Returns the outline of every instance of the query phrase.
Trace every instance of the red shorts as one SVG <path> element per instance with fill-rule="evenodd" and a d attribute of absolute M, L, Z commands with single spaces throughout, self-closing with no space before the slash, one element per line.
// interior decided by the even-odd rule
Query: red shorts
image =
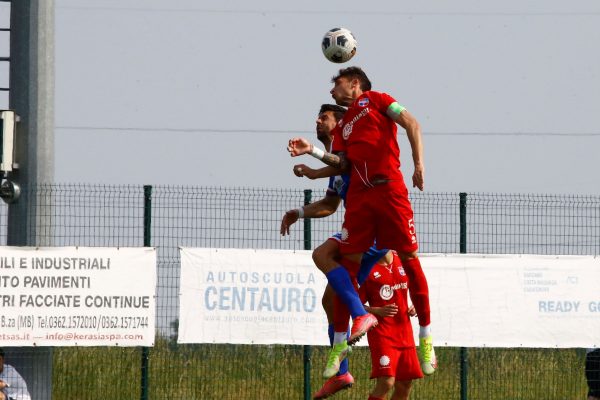
<path fill-rule="evenodd" d="M 371 379 L 388 376 L 395 377 L 396 380 L 410 380 L 423 378 L 423 374 L 420 365 L 415 347 L 372 346 L 370 345 L 371 358 L 372 364 Z"/>
<path fill-rule="evenodd" d="M 367 189 L 359 189 L 355 192 L 348 193 L 347 206 L 342 231 L 342 240 L 340 244 L 340 254 L 349 254 L 365 252 L 376 242 L 377 248 L 395 250 L 400 253 L 409 253 L 417 250 L 418 246 L 412 208 L 408 198 L 408 191 L 402 181 L 393 181 Z"/>

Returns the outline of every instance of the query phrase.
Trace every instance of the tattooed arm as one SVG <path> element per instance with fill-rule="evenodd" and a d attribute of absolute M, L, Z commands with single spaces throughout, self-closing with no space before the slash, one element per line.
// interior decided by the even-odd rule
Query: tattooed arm
<path fill-rule="evenodd" d="M 289 140 L 287 149 L 291 156 L 294 157 L 305 154 L 309 154 L 320 160 L 327 165 L 337 168 L 341 174 L 349 171 L 349 163 L 344 152 L 340 152 L 335 154 L 324 151 L 316 147 L 306 139 L 302 138 L 294 138 Z"/>

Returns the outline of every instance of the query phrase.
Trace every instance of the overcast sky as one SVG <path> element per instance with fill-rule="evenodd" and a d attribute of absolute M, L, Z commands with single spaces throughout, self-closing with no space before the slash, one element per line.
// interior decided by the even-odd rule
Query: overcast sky
<path fill-rule="evenodd" d="M 340 66 L 326 61 L 320 50 L 321 37 L 330 27 L 343 26 L 351 29 L 359 41 L 357 56 L 344 66 L 359 65 L 369 74 L 375 89 L 391 94 L 420 120 L 424 134 L 427 191 L 456 192 L 557 193 L 600 194 L 600 3 L 596 0 L 564 2 L 555 0 L 494 2 L 449 0 L 412 2 L 318 1 L 288 2 L 264 0 L 253 1 L 143 0 L 56 0 L 56 139 L 55 181 L 248 187 L 320 187 L 317 183 L 293 177 L 291 170 L 296 161 L 319 165 L 313 158 L 291 159 L 285 150 L 288 138 L 299 135 L 314 139 L 314 120 L 320 104 L 330 102 L 330 79 Z M 407 182 L 413 172 L 410 151 L 404 132 L 400 130 L 401 157 Z"/>

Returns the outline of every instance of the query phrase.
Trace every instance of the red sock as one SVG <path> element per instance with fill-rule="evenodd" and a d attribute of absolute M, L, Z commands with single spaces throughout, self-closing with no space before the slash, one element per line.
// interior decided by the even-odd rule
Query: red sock
<path fill-rule="evenodd" d="M 403 260 L 402 265 L 408 277 L 409 293 L 417 313 L 420 326 L 428 326 L 430 323 L 430 313 L 429 294 L 427 281 L 418 258 L 414 258 L 407 260 Z"/>

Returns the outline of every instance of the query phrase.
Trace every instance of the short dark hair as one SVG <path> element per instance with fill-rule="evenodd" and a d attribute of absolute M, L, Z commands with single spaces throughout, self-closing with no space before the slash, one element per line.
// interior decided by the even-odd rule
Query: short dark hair
<path fill-rule="evenodd" d="M 2 359 L 5 355 L 4 349 L 2 348 L 0 348 L 0 357 L 2 357 Z"/>
<path fill-rule="evenodd" d="M 335 119 L 338 121 L 342 119 L 347 110 L 343 107 L 338 105 L 330 104 L 322 104 L 320 108 L 319 114 L 329 111 L 333 112 Z"/>
<path fill-rule="evenodd" d="M 372 85 L 369 79 L 364 71 L 359 67 L 355 66 L 351 66 L 343 69 L 340 69 L 337 76 L 332 77 L 332 83 L 335 83 L 336 80 L 342 77 L 347 78 L 351 80 L 354 79 L 358 79 L 360 83 L 360 87 L 362 91 L 367 91 L 371 90 Z"/>

